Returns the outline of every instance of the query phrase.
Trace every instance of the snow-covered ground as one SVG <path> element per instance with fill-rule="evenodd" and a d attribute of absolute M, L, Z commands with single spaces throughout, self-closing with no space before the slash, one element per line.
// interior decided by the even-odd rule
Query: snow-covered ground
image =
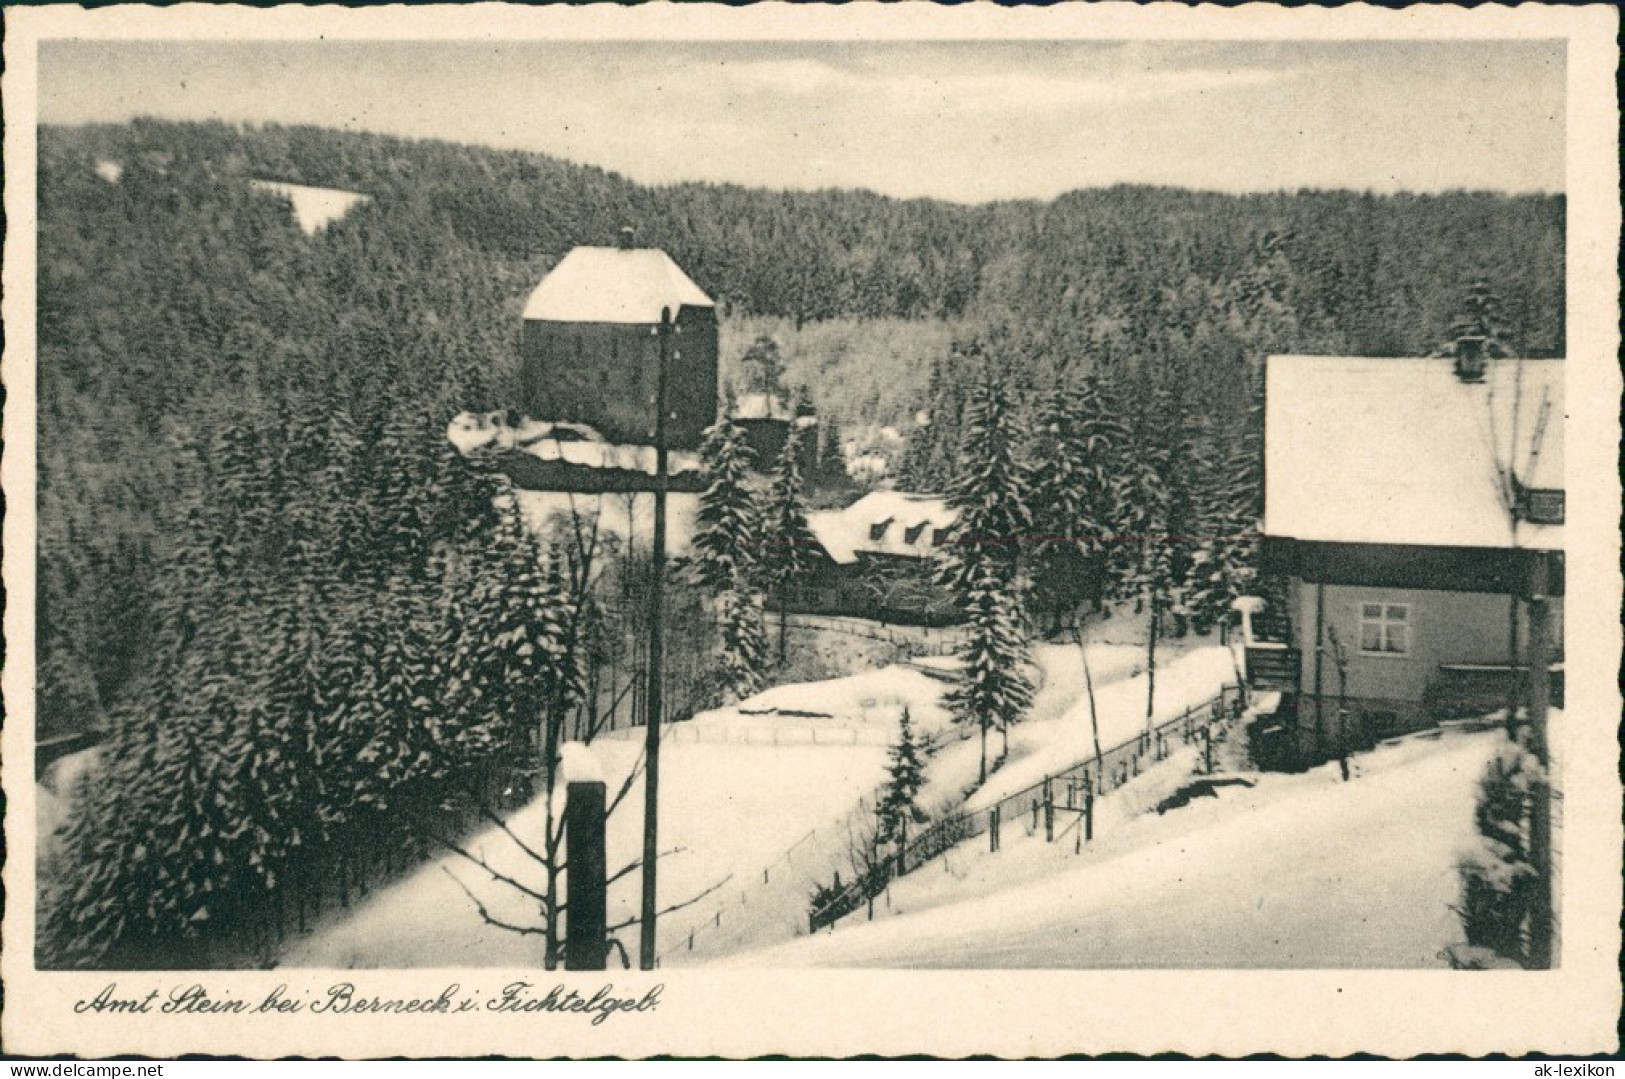
<path fill-rule="evenodd" d="M 370 196 L 353 191 L 266 180 L 251 180 L 253 186 L 286 198 L 291 204 L 297 225 L 307 234 L 313 234 L 332 222 L 342 217 L 357 204 L 370 201 Z"/>
<path fill-rule="evenodd" d="M 757 874 L 821 824 L 827 829 L 882 778 L 885 750 L 877 746 L 786 746 L 678 743 L 662 747 L 660 847 L 669 852 L 660 862 L 660 900 L 663 908 L 727 881 L 715 894 L 743 907 L 736 894 Z M 534 903 L 457 855 L 448 855 L 377 891 L 353 909 L 329 920 L 291 948 L 282 962 L 289 966 L 376 967 L 515 965 L 542 961 L 542 940 L 488 925 L 449 873 L 479 895 L 494 917 L 518 924 L 539 925 Z M 641 851 L 642 777 L 609 821 L 609 871 L 635 860 Z M 471 839 L 466 847 L 502 872 L 540 890 L 544 876 L 494 826 Z M 642 744 L 632 741 L 600 741 L 591 747 L 612 795 L 638 759 Z M 636 913 L 641 876 L 635 871 L 611 886 L 609 918 L 612 925 Z M 545 811 L 538 801 L 515 815 L 509 825 L 530 846 L 540 846 Z M 688 918 L 712 908 L 709 902 L 661 920 L 663 951 L 688 931 Z M 619 934 L 635 955 L 636 931 Z"/>
<path fill-rule="evenodd" d="M 839 871 L 849 880 L 848 849 L 853 833 L 868 822 L 901 711 L 907 707 L 917 733 L 938 741 L 922 803 L 935 811 L 956 807 L 977 773 L 978 741 L 954 726 L 940 699 L 950 683 L 935 669 L 895 665 L 840 678 L 774 687 L 740 703 L 668 727 L 661 757 L 661 849 L 660 895 L 662 907 L 716 888 L 698 903 L 661 919 L 662 964 L 696 961 L 784 941 L 803 931 L 811 888 Z M 287 965 L 349 967 L 506 964 L 540 960 L 542 941 L 488 925 L 450 874 L 475 891 L 497 919 L 534 926 L 534 904 L 456 855 L 449 855 L 376 892 L 354 909 L 329 918 L 286 953 Z M 1081 661 L 1077 647 L 1039 645 L 1033 653 L 1040 686 L 1031 719 L 1012 732 L 1010 761 L 994 780 L 1012 790 L 1075 762 L 1089 752 Z M 1144 715 L 1143 649 L 1134 643 L 1088 646 L 1106 746 L 1139 731 Z M 1158 714 L 1176 714 L 1186 698 L 1205 699 L 1232 675 L 1227 651 L 1193 640 L 1171 647 L 1158 681 Z M 641 849 L 642 785 L 640 778 L 610 821 L 610 872 L 635 859 Z M 499 870 L 539 888 L 542 878 L 510 840 L 493 827 L 470 840 L 469 848 Z M 642 730 L 599 739 L 592 748 L 612 794 L 640 757 Z M 611 887 L 611 924 L 635 914 L 640 875 L 634 871 Z M 540 844 L 543 808 L 534 804 L 517 814 L 511 825 L 532 847 Z"/>
<path fill-rule="evenodd" d="M 1477 779 L 1503 734 L 1448 731 L 1412 737 L 1355 757 L 1355 778 L 1342 783 L 1334 763 L 1302 775 L 1247 775 L 1254 786 L 1228 785 L 1161 815 L 1147 811 L 1172 782 L 1154 772 L 1106 798 L 1137 797 L 1136 815 L 1111 820 L 1078 855 L 1070 838 L 1051 844 L 1008 827 L 998 854 L 972 842 L 894 883 L 873 924 L 851 916 L 828 933 L 732 960 L 747 965 L 931 968 L 1310 967 L 1414 968 L 1444 966 L 1439 952 L 1461 934 L 1450 905 L 1458 902 L 1457 861 L 1472 838 Z M 1178 756 L 1161 768 L 1179 769 Z"/>

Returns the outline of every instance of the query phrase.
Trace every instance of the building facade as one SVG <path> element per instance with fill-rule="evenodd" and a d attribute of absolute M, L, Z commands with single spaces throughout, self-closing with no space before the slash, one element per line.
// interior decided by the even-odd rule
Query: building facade
<path fill-rule="evenodd" d="M 1501 707 L 1528 669 L 1528 599 L 1537 593 L 1550 600 L 1555 690 L 1561 694 L 1563 561 L 1563 361 L 1555 360 L 1391 359 L 1272 356 L 1266 368 L 1264 574 L 1282 582 L 1274 608 L 1244 616 L 1249 678 L 1258 687 L 1280 689 L 1299 756 L 1325 755 L 1345 746 Z"/>

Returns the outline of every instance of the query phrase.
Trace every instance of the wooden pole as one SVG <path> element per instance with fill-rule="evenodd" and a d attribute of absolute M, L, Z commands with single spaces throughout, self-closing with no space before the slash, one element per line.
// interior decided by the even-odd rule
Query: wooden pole
<path fill-rule="evenodd" d="M 1316 582 L 1315 642 L 1314 647 L 1314 692 L 1315 734 L 1321 750 L 1325 749 L 1326 740 L 1323 712 L 1324 609 L 1324 583 Z"/>
<path fill-rule="evenodd" d="M 1550 969 L 1553 964 L 1554 923 L 1551 845 L 1551 772 L 1547 718 L 1549 699 L 1548 665 L 1549 657 L 1548 552 L 1538 552 L 1534 554 L 1529 604 L 1529 639 L 1528 718 L 1530 730 L 1530 751 L 1541 765 L 1541 773 L 1531 790 L 1530 858 L 1536 873 L 1536 884 L 1530 917 L 1529 966 L 1533 969 Z"/>
<path fill-rule="evenodd" d="M 664 308 L 658 330 L 659 350 L 654 433 L 656 460 L 651 568 L 645 755 L 645 812 L 642 859 L 642 882 L 640 916 L 640 970 L 654 970 L 656 957 L 659 755 L 663 702 L 664 653 L 663 612 L 668 474 L 667 439 L 667 388 L 673 327 L 670 308 Z"/>

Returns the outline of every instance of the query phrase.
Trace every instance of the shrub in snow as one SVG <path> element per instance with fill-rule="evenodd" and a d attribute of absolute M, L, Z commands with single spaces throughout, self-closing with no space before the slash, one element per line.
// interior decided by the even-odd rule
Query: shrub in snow
<path fill-rule="evenodd" d="M 1479 800 L 1475 811 L 1476 839 L 1462 855 L 1459 868 L 1463 891 L 1460 910 L 1467 946 L 1450 949 L 1452 965 L 1467 969 L 1486 969 L 1485 954 L 1521 961 L 1526 953 L 1525 929 L 1539 882 L 1530 854 L 1529 822 L 1532 788 L 1541 778 L 1541 764 L 1521 743 L 1507 742 L 1490 761 L 1479 784 Z"/>

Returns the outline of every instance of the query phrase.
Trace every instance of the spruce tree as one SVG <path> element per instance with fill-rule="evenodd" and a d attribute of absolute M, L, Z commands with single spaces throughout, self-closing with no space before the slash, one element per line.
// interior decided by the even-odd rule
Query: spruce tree
<path fill-rule="evenodd" d="M 778 663 L 786 663 L 789 594 L 815 566 L 817 542 L 808 525 L 800 469 L 801 428 L 793 424 L 774 468 L 762 513 L 763 537 L 758 573 L 764 591 L 776 602 L 778 617 Z"/>
<path fill-rule="evenodd" d="M 958 512 L 951 546 L 939 569 L 939 581 L 949 588 L 969 627 L 959 653 L 962 680 L 945 698 L 957 720 L 978 726 L 981 736 L 980 781 L 988 775 L 987 737 L 996 728 L 1007 751 L 1009 725 L 1019 721 L 1031 703 L 1033 688 L 1027 674 L 1027 630 L 1020 574 L 1022 547 L 1031 535 L 1029 470 L 1017 454 L 1018 430 L 1007 391 L 996 378 L 989 375 L 976 384 L 966 411 L 964 434 L 958 453 L 958 475 L 949 493 L 948 504 Z"/>
<path fill-rule="evenodd" d="M 1118 490 L 1114 483 L 1115 467 L 1127 432 L 1112 414 L 1109 402 L 1096 379 L 1090 376 L 1077 387 L 1057 389 L 1046 397 L 1039 415 L 1032 476 L 1032 497 L 1034 532 L 1032 577 L 1042 586 L 1035 590 L 1035 600 L 1050 618 L 1052 632 L 1075 618 L 1083 604 L 1101 605 L 1113 589 L 1111 577 Z"/>
<path fill-rule="evenodd" d="M 898 739 L 889 749 L 888 779 L 884 793 L 876 810 L 878 822 L 876 843 L 904 841 L 908 823 L 921 821 L 925 817 L 915 802 L 924 782 L 924 761 L 920 746 L 914 737 L 909 710 L 905 707 L 900 716 Z"/>
<path fill-rule="evenodd" d="M 966 408 L 963 433 L 956 455 L 956 474 L 947 494 L 948 505 L 957 512 L 949 553 L 941 567 L 940 579 L 957 596 L 966 597 L 975 580 L 989 573 L 1007 588 L 1015 589 L 1023 547 L 1032 535 L 1031 472 L 1018 453 L 1022 438 L 1008 391 L 996 375 L 987 374 L 976 384 Z"/>
<path fill-rule="evenodd" d="M 706 485 L 700 497 L 694 537 L 694 571 L 699 583 L 714 594 L 732 588 L 755 569 L 760 551 L 760 519 L 749 483 L 752 454 L 741 429 L 726 415 L 706 430 L 700 452 L 702 476 Z"/>
<path fill-rule="evenodd" d="M 712 597 L 721 650 L 720 665 L 725 693 L 737 700 L 758 691 L 766 663 L 763 599 L 755 581 L 761 553 L 761 521 L 748 480 L 750 452 L 740 428 L 725 415 L 707 431 L 701 449 L 702 472 L 706 486 L 701 494 L 694 540 L 694 572 L 698 582 Z"/>
<path fill-rule="evenodd" d="M 981 739 L 979 782 L 985 782 L 990 770 L 987 744 L 990 731 L 998 730 L 1007 750 L 1008 726 L 1020 721 L 1032 703 L 1034 688 L 1027 672 L 1028 644 L 1015 596 L 988 569 L 984 568 L 982 578 L 973 582 L 968 595 L 966 636 L 957 654 L 960 661 L 960 679 L 943 698 L 957 720 L 977 726 Z"/>
<path fill-rule="evenodd" d="M 722 592 L 716 599 L 716 613 L 720 651 L 720 670 L 726 695 L 733 700 L 741 700 L 755 694 L 763 688 L 763 675 L 767 662 L 767 644 L 763 626 L 763 609 L 761 593 L 744 584 L 739 587 Z"/>

